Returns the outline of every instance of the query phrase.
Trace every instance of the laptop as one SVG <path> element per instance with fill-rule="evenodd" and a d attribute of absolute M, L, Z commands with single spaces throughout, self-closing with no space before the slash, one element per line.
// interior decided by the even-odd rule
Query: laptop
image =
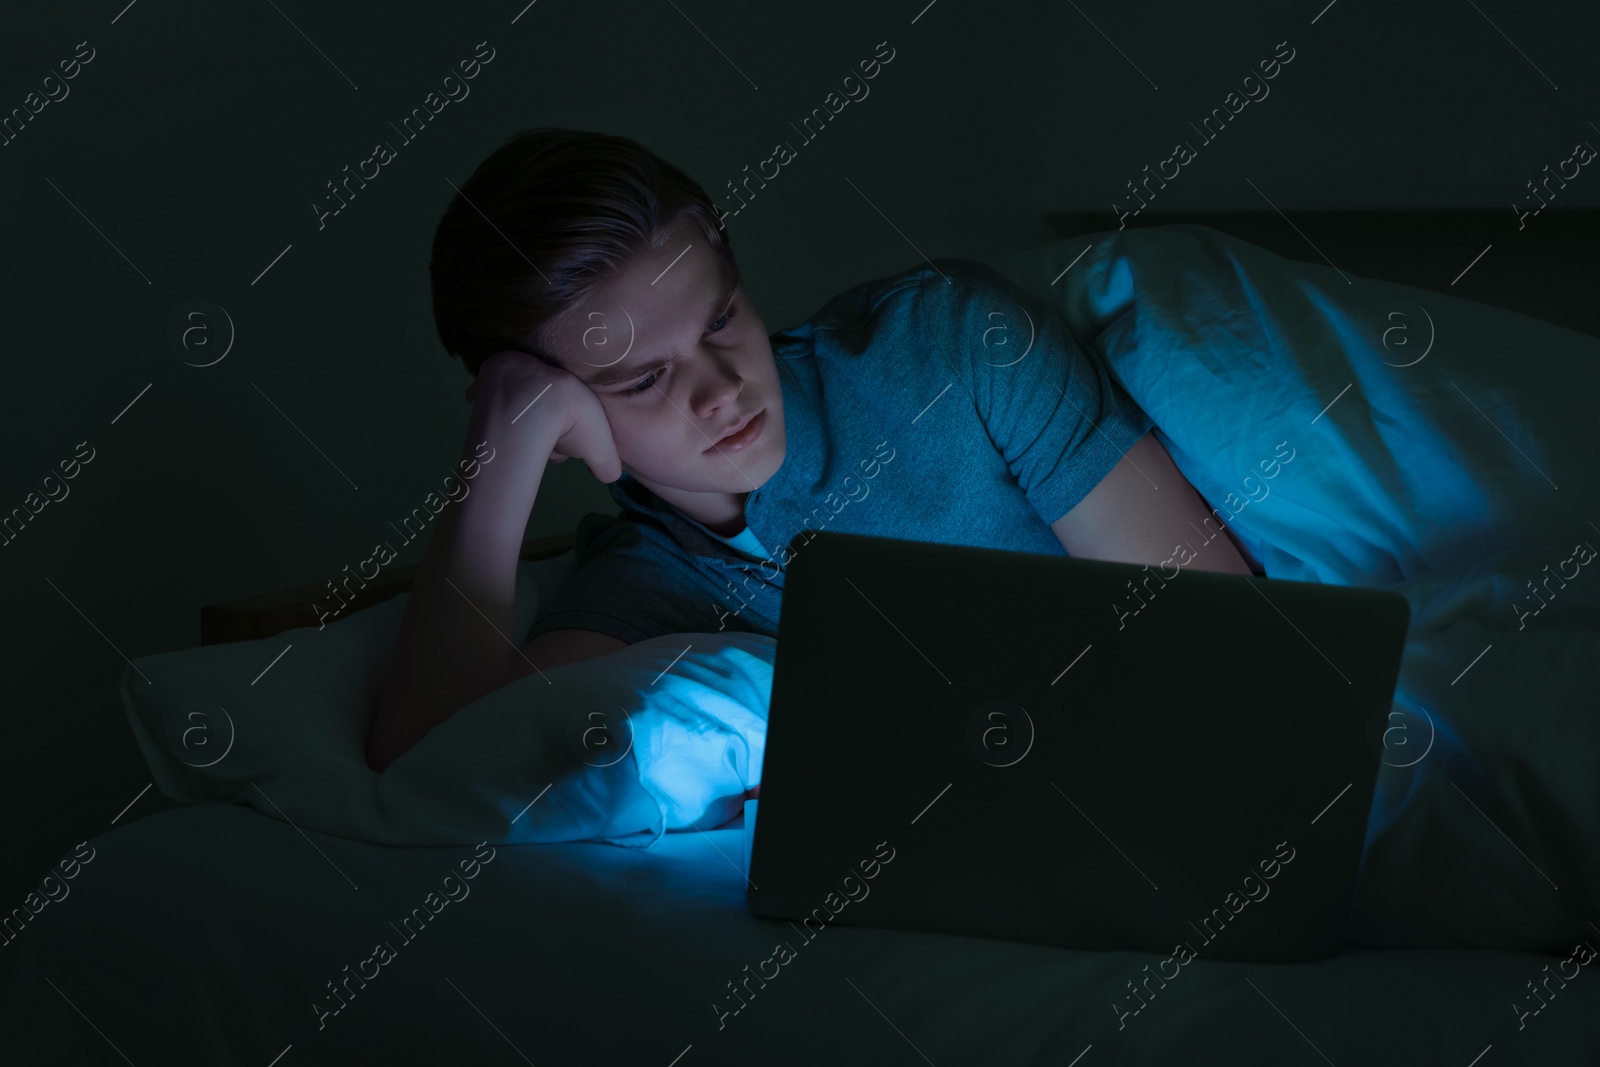
<path fill-rule="evenodd" d="M 790 922 L 808 940 L 829 923 L 978 936 L 1090 950 L 1189 953 L 1207 959 L 1283 963 L 1319 960 L 1342 953 L 1410 610 L 1397 592 L 823 531 L 789 546 L 759 801 L 751 803 L 747 899 L 753 913 Z"/>

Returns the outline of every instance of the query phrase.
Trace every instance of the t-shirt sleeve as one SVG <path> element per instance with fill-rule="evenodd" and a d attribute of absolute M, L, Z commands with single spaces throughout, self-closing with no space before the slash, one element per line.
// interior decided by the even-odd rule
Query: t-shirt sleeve
<path fill-rule="evenodd" d="M 713 600 L 701 591 L 693 567 L 663 530 L 617 517 L 592 513 L 582 519 L 576 536 L 578 565 L 547 603 L 539 604 L 539 613 L 523 641 L 555 629 L 585 629 L 607 634 L 631 644 L 665 634 L 717 631 L 718 623 Z"/>
<path fill-rule="evenodd" d="M 1100 356 L 1078 343 L 1057 311 L 1030 295 L 994 268 L 972 260 L 941 259 L 920 285 L 918 316 L 924 348 L 945 362 L 969 395 L 994 445 L 1006 462 L 1034 511 L 1049 525 L 1070 511 L 1109 473 L 1126 451 L 1155 426 L 1152 420 L 1113 378 Z"/>

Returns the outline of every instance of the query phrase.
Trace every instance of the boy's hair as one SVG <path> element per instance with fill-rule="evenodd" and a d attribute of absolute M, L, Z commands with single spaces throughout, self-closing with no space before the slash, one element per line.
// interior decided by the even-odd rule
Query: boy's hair
<path fill-rule="evenodd" d="M 560 313 L 592 295 L 605 281 L 623 272 L 640 254 L 660 252 L 681 221 L 690 219 L 738 277 L 730 240 L 703 188 L 686 174 L 630 138 L 580 130 L 543 127 L 516 132 L 480 164 L 447 206 L 434 235 L 430 264 L 433 311 L 440 340 L 450 356 L 460 358 L 474 378 L 489 355 L 507 348 L 535 351 L 542 328 Z"/>

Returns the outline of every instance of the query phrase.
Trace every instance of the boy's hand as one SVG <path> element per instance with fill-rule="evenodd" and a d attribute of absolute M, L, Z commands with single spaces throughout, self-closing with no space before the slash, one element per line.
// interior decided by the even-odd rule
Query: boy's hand
<path fill-rule="evenodd" d="M 558 463 L 573 455 L 583 460 L 594 476 L 604 482 L 615 482 L 623 472 L 606 413 L 595 393 L 578 377 L 530 353 L 507 349 L 489 357 L 481 366 L 478 375 L 466 390 L 465 399 L 489 418 L 492 425 L 504 425 L 507 439 L 515 435 L 514 423 L 526 419 L 546 420 L 560 431 L 555 445 L 546 460 Z"/>

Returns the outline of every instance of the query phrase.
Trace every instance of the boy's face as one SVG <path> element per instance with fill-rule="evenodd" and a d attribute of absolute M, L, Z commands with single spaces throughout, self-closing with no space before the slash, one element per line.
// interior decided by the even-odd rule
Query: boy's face
<path fill-rule="evenodd" d="M 588 385 L 602 403 L 623 468 L 651 490 L 710 527 L 742 528 L 744 496 L 766 482 L 784 461 L 786 440 L 780 384 L 765 325 L 726 262 L 711 249 L 696 226 L 683 225 L 661 253 L 638 258 L 623 273 L 607 281 L 590 301 L 569 309 L 547 326 L 541 337 L 542 352 Z M 718 440 L 751 416 L 759 417 L 759 435 L 741 448 L 722 447 Z"/>

